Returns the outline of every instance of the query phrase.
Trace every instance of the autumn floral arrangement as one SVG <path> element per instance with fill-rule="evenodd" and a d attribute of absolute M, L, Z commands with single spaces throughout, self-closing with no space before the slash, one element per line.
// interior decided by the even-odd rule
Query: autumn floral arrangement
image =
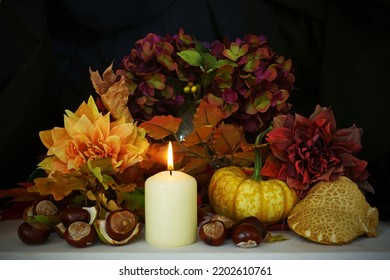
<path fill-rule="evenodd" d="M 197 179 L 199 188 L 199 203 L 207 203 L 208 198 L 213 199 L 208 187 L 216 180 L 214 175 L 233 166 L 240 168 L 241 172 L 283 182 L 294 196 L 292 208 L 319 181 L 333 181 L 342 176 L 355 180 L 364 181 L 367 177 L 366 162 L 354 157 L 361 148 L 362 129 L 353 126 L 347 129 L 338 129 L 331 108 L 317 106 L 309 118 L 289 113 L 292 106 L 288 102 L 295 80 L 291 60 L 275 53 L 264 36 L 249 34 L 242 38 L 231 41 L 200 42 L 180 29 L 178 34 L 162 36 L 151 33 L 136 43 L 117 69 L 111 65 L 100 75 L 98 71 L 89 70 L 92 84 L 97 94 L 96 98 L 91 97 L 74 112 L 66 110 L 63 127 L 40 132 L 39 136 L 48 150 L 46 158 L 38 164 L 38 170 L 43 170 L 45 175 L 36 177 L 31 184 L 25 185 L 25 190 L 36 199 L 44 197 L 56 201 L 58 207 L 79 206 L 89 210 L 93 208 L 98 219 L 104 220 L 111 219 L 113 225 L 98 225 L 98 236 L 108 244 L 125 244 L 138 234 L 143 206 L 143 185 L 146 178 L 166 168 L 166 152 L 168 140 L 173 142 L 175 169 L 191 174 Z M 131 228 L 130 233 L 119 240 L 108 233 L 115 231 L 115 216 L 127 216 Z M 30 223 L 39 222 L 42 217 L 54 217 L 50 225 L 58 225 L 62 219 L 56 215 L 39 215 L 31 208 L 27 219 Z M 264 160 L 264 167 L 258 165 L 258 157 Z M 137 216 L 128 217 L 129 212 L 136 212 Z M 226 178 L 235 172 L 229 169 Z M 263 135 L 260 142 L 258 135 Z"/>

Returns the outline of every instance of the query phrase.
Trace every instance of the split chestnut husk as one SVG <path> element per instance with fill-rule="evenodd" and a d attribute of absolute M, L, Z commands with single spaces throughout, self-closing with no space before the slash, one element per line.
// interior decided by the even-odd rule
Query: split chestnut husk
<path fill-rule="evenodd" d="M 129 237 L 132 233 L 137 224 L 138 220 L 135 214 L 128 210 L 117 210 L 109 213 L 106 219 L 106 229 L 107 233 L 112 239 L 117 240 L 123 240 Z"/>
<path fill-rule="evenodd" d="M 97 210 L 95 206 L 91 206 L 93 207 L 69 207 L 62 211 L 60 216 L 61 218 L 60 222 L 56 224 L 54 228 L 56 232 L 59 236 L 63 238 L 66 230 L 68 226 L 74 222 L 79 221 L 85 222 L 89 224 L 90 225 L 92 225 L 97 215 Z"/>
<path fill-rule="evenodd" d="M 115 245 L 124 245 L 128 243 L 137 237 L 141 233 L 142 229 L 142 223 L 139 222 L 137 215 L 132 212 L 128 210 L 123 209 L 121 210 L 117 210 L 109 213 L 105 219 L 99 219 L 95 220 L 94 225 L 98 236 L 101 241 L 106 244 Z"/>

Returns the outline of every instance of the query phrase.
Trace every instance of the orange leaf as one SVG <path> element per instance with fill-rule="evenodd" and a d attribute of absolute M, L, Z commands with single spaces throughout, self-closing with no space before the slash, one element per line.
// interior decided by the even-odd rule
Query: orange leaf
<path fill-rule="evenodd" d="M 213 127 L 214 126 L 209 125 L 205 125 L 195 129 L 191 134 L 186 137 L 185 138 L 183 144 L 186 146 L 192 146 L 202 142 L 206 142 L 212 131 Z"/>
<path fill-rule="evenodd" d="M 223 117 L 223 113 L 221 109 L 210 104 L 204 100 L 202 100 L 196 110 L 196 112 L 194 116 L 194 121 L 193 121 L 195 129 L 205 125 L 209 125 L 214 126 L 219 123 L 222 119 Z"/>
<path fill-rule="evenodd" d="M 125 79 L 124 76 L 121 76 L 120 80 L 114 83 L 109 87 L 104 95 L 101 95 L 101 98 L 106 108 L 110 111 L 112 116 L 116 119 L 120 119 L 121 117 L 125 117 L 126 122 L 133 122 L 133 119 L 127 105 L 128 101 L 128 96 L 130 95 L 129 88 Z"/>
<path fill-rule="evenodd" d="M 168 144 L 166 143 L 162 144 L 154 143 L 149 148 L 147 153 L 150 162 L 155 162 L 167 165 Z M 179 162 L 183 159 L 184 155 L 184 154 L 179 143 L 175 141 L 173 142 L 172 143 L 172 147 L 174 155 L 174 163 Z M 140 164 L 142 165 L 144 161 L 143 160 Z"/>
<path fill-rule="evenodd" d="M 116 76 L 112 69 L 113 65 L 111 62 L 111 65 L 104 71 L 103 76 L 104 77 L 101 77 L 98 71 L 92 71 L 91 68 L 89 69 L 91 82 L 96 92 L 100 95 L 104 95 L 107 91 L 110 86 L 116 81 Z"/>
<path fill-rule="evenodd" d="M 237 153 L 234 153 L 233 158 L 233 165 L 242 166 L 251 166 L 254 164 L 255 158 L 255 153 L 253 152 L 241 152 Z"/>
<path fill-rule="evenodd" d="M 61 200 L 68 195 L 74 190 L 85 190 L 88 184 L 87 180 L 81 176 L 76 176 L 72 173 L 65 174 L 57 171 L 51 177 L 43 178 L 36 178 L 34 181 L 34 186 L 29 187 L 28 190 L 30 192 L 38 192 L 41 196 L 49 195 L 53 195 L 54 199 L 58 201 Z"/>
<path fill-rule="evenodd" d="M 209 162 L 209 159 L 207 158 L 192 158 L 185 166 L 182 170 L 183 172 L 194 175 L 204 171 L 204 170 L 206 166 Z"/>
<path fill-rule="evenodd" d="M 170 115 L 166 116 L 154 116 L 151 120 L 143 122 L 139 127 L 140 127 L 144 128 L 148 135 L 149 136 L 157 140 L 162 139 L 169 135 L 177 133 L 178 130 L 181 122 L 181 118 L 176 118 Z"/>
<path fill-rule="evenodd" d="M 228 124 L 222 123 L 216 130 L 213 140 L 213 145 L 215 152 L 219 154 L 224 153 L 230 152 L 231 153 L 236 150 L 237 146 L 243 141 L 244 133 L 243 128 L 232 124 Z"/>
<path fill-rule="evenodd" d="M 133 120 L 129 110 L 127 106 L 128 98 L 132 89 L 133 85 L 122 76 L 118 82 L 117 77 L 112 69 L 113 63 L 104 71 L 102 78 L 98 71 L 93 71 L 89 69 L 91 81 L 95 90 L 100 96 L 102 100 L 104 105 L 115 119 L 118 119 L 124 116 L 127 122 L 133 122 Z"/>

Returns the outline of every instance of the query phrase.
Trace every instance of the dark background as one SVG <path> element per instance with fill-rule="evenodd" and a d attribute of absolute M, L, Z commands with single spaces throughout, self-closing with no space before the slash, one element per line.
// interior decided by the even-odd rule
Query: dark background
<path fill-rule="evenodd" d="M 390 101 L 390 30 L 389 26 L 390 4 L 385 0 L 350 1 L 300 0 L 203 0 L 181 1 L 177 0 L 133 1 L 109 0 L 0 0 L 0 150 L 0 188 L 11 188 L 26 180 L 46 150 L 39 140 L 38 132 L 58 126 L 63 126 L 63 116 L 65 109 L 74 110 L 91 95 L 96 95 L 89 79 L 89 67 L 102 73 L 113 61 L 115 67 L 134 45 L 135 41 L 144 37 L 151 32 L 163 35 L 177 33 L 180 27 L 200 40 L 210 41 L 227 38 L 233 40 L 248 33 L 264 34 L 277 54 L 292 58 L 296 77 L 296 89 L 290 100 L 296 112 L 308 116 L 313 112 L 315 105 L 333 106 L 338 128 L 347 128 L 353 124 L 364 129 L 363 149 L 358 158 L 369 161 L 370 182 L 377 194 L 367 196 L 370 203 L 379 208 L 381 220 L 388 220 L 390 215 L 390 118 L 388 114 Z"/>

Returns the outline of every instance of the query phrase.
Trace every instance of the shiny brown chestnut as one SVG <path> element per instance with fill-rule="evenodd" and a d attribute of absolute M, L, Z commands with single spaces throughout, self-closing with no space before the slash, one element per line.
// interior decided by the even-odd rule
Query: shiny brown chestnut
<path fill-rule="evenodd" d="M 94 228 L 92 226 L 85 222 L 80 221 L 76 221 L 69 225 L 66 230 L 64 234 L 64 238 L 68 244 L 72 245 L 72 246 L 80 248 L 89 246 L 93 244 L 95 242 L 96 238 L 96 232 Z"/>
<path fill-rule="evenodd" d="M 61 221 L 65 228 L 66 228 L 71 224 L 77 221 L 79 221 L 89 223 L 90 219 L 90 214 L 87 210 L 80 207 L 68 207 L 63 210 L 60 215 Z"/>
<path fill-rule="evenodd" d="M 234 229 L 232 235 L 232 239 L 233 241 L 238 247 L 243 248 L 251 248 L 256 247 L 262 242 L 263 238 L 261 233 L 257 227 L 249 223 L 239 223 Z"/>
<path fill-rule="evenodd" d="M 207 222 L 200 226 L 199 231 L 199 238 L 204 242 L 209 245 L 214 246 L 219 246 L 223 244 L 227 238 L 227 231 L 222 221 L 216 220 L 211 221 L 211 220 Z"/>
<path fill-rule="evenodd" d="M 138 220 L 137 216 L 129 210 L 123 209 L 119 210 L 113 211 L 108 214 L 106 218 L 106 231 L 109 236 L 113 239 L 119 241 L 123 240 L 129 237 L 133 232 L 137 224 Z"/>
<path fill-rule="evenodd" d="M 18 235 L 20 240 L 24 243 L 28 245 L 37 245 L 46 243 L 51 234 L 51 230 L 44 225 L 33 223 L 23 222 L 18 228 Z"/>
<path fill-rule="evenodd" d="M 44 215 L 48 216 L 57 215 L 59 211 L 57 206 L 50 200 L 46 199 L 43 199 L 38 201 L 33 205 L 32 212 L 33 210 L 33 215 Z"/>
<path fill-rule="evenodd" d="M 253 216 L 249 216 L 239 221 L 237 225 L 241 224 L 242 223 L 249 223 L 256 227 L 257 227 L 260 232 L 262 236 L 262 239 L 265 239 L 267 234 L 267 230 L 266 225 L 257 218 L 258 217 Z"/>

